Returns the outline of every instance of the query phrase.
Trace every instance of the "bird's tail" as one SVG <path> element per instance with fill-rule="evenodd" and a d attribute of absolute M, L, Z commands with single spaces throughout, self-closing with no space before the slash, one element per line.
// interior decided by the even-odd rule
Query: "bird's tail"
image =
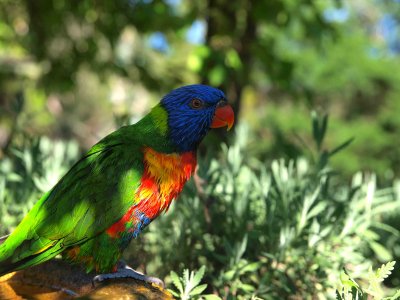
<path fill-rule="evenodd" d="M 13 271 L 13 264 L 11 260 L 10 250 L 6 249 L 10 247 L 8 247 L 6 242 L 9 237 L 9 235 L 5 235 L 7 236 L 0 237 L 0 276 L 1 276 L 10 272 Z"/>
<path fill-rule="evenodd" d="M 46 245 L 38 251 L 31 251 L 32 247 L 34 248 L 38 245 L 38 240 L 34 240 L 32 239 L 19 241 L 17 236 L 13 234 L 7 237 L 0 238 L 0 276 L 4 275 L 11 272 L 23 269 L 28 267 L 33 266 L 50 259 L 54 257 L 62 251 L 63 249 L 61 241 L 56 241 L 49 243 L 42 243 Z"/>
<path fill-rule="evenodd" d="M 0 237 L 0 245 L 3 244 L 8 237 L 10 235 L 8 235 Z M 2 276 L 1 269 L 1 262 L 0 265 L 0 276 Z"/>
<path fill-rule="evenodd" d="M 54 257 L 63 250 L 63 240 L 56 240 L 44 237 L 46 236 L 36 234 L 36 230 L 32 230 L 32 223 L 35 219 L 41 206 L 48 196 L 49 192 L 48 192 L 38 201 L 13 232 L 8 236 L 0 237 L 0 276 L 4 275 L 11 272 L 33 266 L 50 259 Z"/>
<path fill-rule="evenodd" d="M 5 235 L 7 236 L 0 237 L 0 246 L 3 242 L 4 244 L 4 242 L 8 237 L 10 235 Z"/>

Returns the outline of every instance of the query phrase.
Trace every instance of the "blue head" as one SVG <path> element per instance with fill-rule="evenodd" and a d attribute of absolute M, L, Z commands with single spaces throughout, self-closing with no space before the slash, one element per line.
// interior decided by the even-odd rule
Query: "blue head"
<path fill-rule="evenodd" d="M 175 89 L 165 96 L 161 101 L 161 106 L 167 111 L 168 115 L 169 138 L 178 149 L 183 152 L 195 150 L 210 128 L 226 126 L 231 127 L 233 123 L 233 112 L 231 108 L 227 103 L 224 93 L 218 89 L 204 85 L 189 85 Z M 227 110 L 230 110 L 230 116 L 227 116 Z M 217 111 L 225 111 L 222 114 Z"/>

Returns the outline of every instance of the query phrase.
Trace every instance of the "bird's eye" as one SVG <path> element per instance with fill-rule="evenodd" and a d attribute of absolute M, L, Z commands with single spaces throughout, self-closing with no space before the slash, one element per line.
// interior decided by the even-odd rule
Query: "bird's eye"
<path fill-rule="evenodd" d="M 204 105 L 203 101 L 199 99 L 195 98 L 196 99 L 192 99 L 190 103 L 190 107 L 194 109 L 199 109 L 203 107 Z"/>

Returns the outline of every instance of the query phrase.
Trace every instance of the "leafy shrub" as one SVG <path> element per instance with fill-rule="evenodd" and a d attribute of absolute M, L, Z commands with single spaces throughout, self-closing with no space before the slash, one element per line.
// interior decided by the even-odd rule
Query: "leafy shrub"
<path fill-rule="evenodd" d="M 382 214 L 386 211 L 393 211 L 399 207 L 394 187 L 378 188 L 374 174 L 355 174 L 351 183 L 341 182 L 339 175 L 329 168 L 329 159 L 345 146 L 347 142 L 331 151 L 323 150 L 322 146 L 327 122 L 314 117 L 314 138 L 317 147 L 311 159 L 286 160 L 278 159 L 267 165 L 247 155 L 247 137 L 252 135 L 243 127 L 239 128 L 234 145 L 230 147 L 223 146 L 221 155 L 217 158 L 200 161 L 200 176 L 206 181 L 204 193 L 199 193 L 192 182 L 168 214 L 154 222 L 142 238 L 144 242 L 132 244 L 132 253 L 146 253 L 147 272 L 165 275 L 170 270 L 178 270 L 188 267 L 192 269 L 205 265 L 208 271 L 206 278 L 211 290 L 226 299 L 247 299 L 253 295 L 268 299 L 280 299 L 290 297 L 306 298 L 311 295 L 323 297 L 334 296 L 342 267 L 346 267 L 358 278 L 367 278 L 368 268 L 378 260 L 390 260 L 393 254 L 380 243 L 379 234 L 382 230 L 398 235 L 399 231 L 382 222 Z"/>
<path fill-rule="evenodd" d="M 175 297 L 179 297 L 179 299 L 184 300 L 194 299 L 217 300 L 222 299 L 217 296 L 211 294 L 207 295 L 202 295 L 203 291 L 207 288 L 207 284 L 200 284 L 205 272 L 205 267 L 203 266 L 196 272 L 189 272 L 188 268 L 183 271 L 183 276 L 179 277 L 175 272 L 171 271 L 170 276 L 173 284 L 174 284 L 178 291 L 169 290 Z"/>
<path fill-rule="evenodd" d="M 351 182 L 343 182 L 340 175 L 329 167 L 331 157 L 348 145 L 348 141 L 330 151 L 324 149 L 324 141 L 328 120 L 313 115 L 313 137 L 315 144 L 307 158 L 292 160 L 277 159 L 268 164 L 247 153 L 254 137 L 244 125 L 238 127 L 234 144 L 230 147 L 223 145 L 219 155 L 210 153 L 200 160 L 199 176 L 206 181 L 201 187 L 192 180 L 167 214 L 158 219 L 134 242 L 124 254 L 131 265 L 144 264 L 148 274 L 166 277 L 167 283 L 174 284 L 180 297 L 200 297 L 206 295 L 217 295 L 224 299 L 282 299 L 286 298 L 301 299 L 310 297 L 333 298 L 341 276 L 340 270 L 344 267 L 358 280 L 368 280 L 369 268 L 379 262 L 392 260 L 392 249 L 383 243 L 382 233 L 398 238 L 400 234 L 398 230 L 384 222 L 384 213 L 398 211 L 400 205 L 395 187 L 378 188 L 375 174 L 355 174 Z M 28 142 L 25 146 L 14 151 L 12 156 L 0 162 L 0 230 L 3 235 L 10 232 L 38 198 L 42 192 L 47 190 L 63 175 L 76 159 L 79 151 L 76 143 L 52 142 L 46 139 Z M 200 269 L 200 274 L 184 271 L 182 279 L 170 270 L 181 272 L 185 269 Z M 199 285 L 203 270 L 202 265 L 208 270 L 203 279 L 206 285 Z M 391 239 L 391 245 L 397 241 Z"/>
<path fill-rule="evenodd" d="M 11 232 L 42 194 L 52 188 L 67 171 L 78 158 L 79 151 L 77 143 L 73 142 L 53 141 L 45 137 L 38 139 L 26 139 L 25 144 L 17 149 L 12 149 L 12 155 L 0 161 L 0 236 Z"/>
<path fill-rule="evenodd" d="M 397 290 L 393 296 L 384 298 L 384 292 L 382 286 L 382 282 L 389 276 L 390 276 L 394 268 L 395 261 L 393 261 L 383 265 L 374 272 L 371 267 L 368 272 L 368 279 L 367 277 L 368 284 L 368 288 L 363 288 L 353 279 L 349 275 L 346 270 L 343 270 L 341 274 L 339 290 L 336 291 L 336 299 L 341 300 L 346 300 L 369 299 L 370 297 L 374 297 L 374 299 L 395 300 L 400 298 L 400 290 Z"/>

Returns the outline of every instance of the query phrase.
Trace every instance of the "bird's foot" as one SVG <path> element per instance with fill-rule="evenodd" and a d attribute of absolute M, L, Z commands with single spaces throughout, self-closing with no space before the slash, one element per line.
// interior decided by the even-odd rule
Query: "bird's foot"
<path fill-rule="evenodd" d="M 148 276 L 142 273 L 135 270 L 124 263 L 123 263 L 118 266 L 118 267 L 117 271 L 113 273 L 103 274 L 98 275 L 93 278 L 93 282 L 100 282 L 108 279 L 121 278 L 132 278 L 161 286 L 163 288 L 165 287 L 164 283 L 161 279 L 154 277 Z"/>

